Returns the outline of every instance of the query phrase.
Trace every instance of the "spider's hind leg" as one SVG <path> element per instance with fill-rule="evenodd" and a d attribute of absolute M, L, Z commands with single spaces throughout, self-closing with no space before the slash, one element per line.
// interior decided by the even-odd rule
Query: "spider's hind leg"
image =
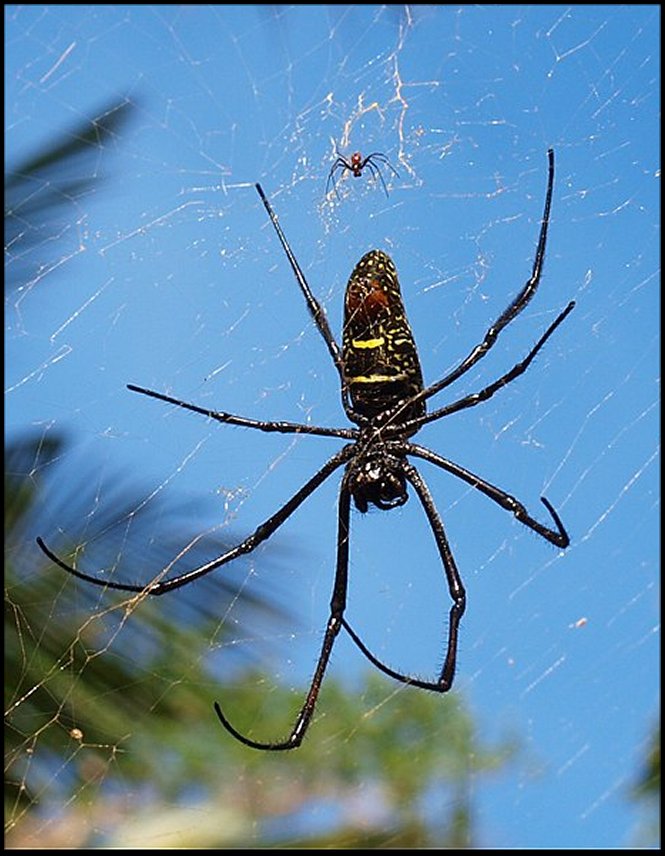
<path fill-rule="evenodd" d="M 402 473 L 414 488 L 425 511 L 437 544 L 444 568 L 450 594 L 453 601 L 449 614 L 448 635 L 444 664 L 436 681 L 427 681 L 398 672 L 385 665 L 370 651 L 343 616 L 341 622 L 356 645 L 375 667 L 394 680 L 423 689 L 444 693 L 450 690 L 453 683 L 457 658 L 459 625 L 466 609 L 466 594 L 449 545 L 442 522 L 426 484 L 415 467 L 405 460 L 402 463 Z"/>
<path fill-rule="evenodd" d="M 346 606 L 348 585 L 349 533 L 350 505 L 351 495 L 348 484 L 349 480 L 349 471 L 347 470 L 342 480 L 339 499 L 338 514 L 337 558 L 335 576 L 329 614 L 318 660 L 306 697 L 290 733 L 284 740 L 263 742 L 256 741 L 241 734 L 229 721 L 216 701 L 215 709 L 222 726 L 239 741 L 252 748 L 269 751 L 282 751 L 297 748 L 303 740 L 311 721 L 335 642 L 341 628 L 344 624 L 344 613 Z"/>

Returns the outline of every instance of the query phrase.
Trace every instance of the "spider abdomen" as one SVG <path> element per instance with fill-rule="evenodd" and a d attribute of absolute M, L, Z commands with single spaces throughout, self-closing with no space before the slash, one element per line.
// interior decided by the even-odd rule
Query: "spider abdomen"
<path fill-rule="evenodd" d="M 346 289 L 343 336 L 344 379 L 350 394 L 354 412 L 371 419 L 391 409 L 401 401 L 408 400 L 423 389 L 423 378 L 414 338 L 405 313 L 396 268 L 388 255 L 380 250 L 372 250 L 361 259 L 353 270 Z M 425 401 L 420 401 L 400 415 L 405 421 L 425 414 Z"/>

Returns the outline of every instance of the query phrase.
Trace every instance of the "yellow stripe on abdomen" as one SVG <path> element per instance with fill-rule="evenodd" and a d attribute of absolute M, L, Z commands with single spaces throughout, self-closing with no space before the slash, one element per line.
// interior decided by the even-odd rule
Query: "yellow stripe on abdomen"
<path fill-rule="evenodd" d="M 351 345 L 355 348 L 361 349 L 368 348 L 370 349 L 379 347 L 385 344 L 385 337 L 379 337 L 375 338 L 363 340 L 352 340 Z"/>
<path fill-rule="evenodd" d="M 400 373 L 395 375 L 390 375 L 374 374 L 363 376 L 357 376 L 348 378 L 348 383 L 352 384 L 357 383 L 383 383 L 388 382 L 403 381 L 407 379 L 407 373 Z"/>

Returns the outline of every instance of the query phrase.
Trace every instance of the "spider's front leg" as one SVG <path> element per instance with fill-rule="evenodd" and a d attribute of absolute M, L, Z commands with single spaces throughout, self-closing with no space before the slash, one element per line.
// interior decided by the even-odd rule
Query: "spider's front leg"
<path fill-rule="evenodd" d="M 503 329 L 511 323 L 525 308 L 532 299 L 538 288 L 544 263 L 554 183 L 554 151 L 550 148 L 547 153 L 548 159 L 548 176 L 545 200 L 536 252 L 530 277 L 517 296 L 488 329 L 481 343 L 475 346 L 463 360 L 440 380 L 430 385 L 415 396 L 414 401 L 423 401 L 438 393 L 468 372 L 473 366 L 487 354 L 494 345 Z M 556 322 L 555 327 L 573 307 L 575 303 L 571 303 Z"/>

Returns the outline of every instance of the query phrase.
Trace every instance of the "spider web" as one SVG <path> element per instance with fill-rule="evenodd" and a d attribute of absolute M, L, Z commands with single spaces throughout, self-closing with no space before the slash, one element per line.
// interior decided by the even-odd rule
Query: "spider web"
<path fill-rule="evenodd" d="M 418 820 L 437 846 L 471 800 L 475 845 L 573 847 L 642 843 L 641 811 L 630 799 L 655 724 L 657 697 L 659 222 L 658 195 L 658 7 L 359 7 L 6 7 L 7 50 L 6 333 L 7 473 L 10 496 L 6 590 L 6 826 L 9 846 L 175 846 L 308 842 L 342 831 L 336 846 L 390 846 L 399 841 L 393 819 Z M 269 435 L 216 424 L 126 391 L 128 382 L 252 418 L 345 425 L 335 372 L 252 184 L 260 180 L 338 339 L 344 287 L 355 262 L 372 247 L 386 250 L 396 263 L 427 382 L 433 382 L 464 357 L 513 298 L 530 273 L 545 193 L 548 147 L 556 151 L 556 182 L 544 275 L 537 296 L 486 357 L 437 404 L 478 390 L 515 365 L 571 298 L 578 306 L 523 377 L 485 404 L 423 428 L 416 440 L 501 486 L 547 523 L 542 494 L 556 506 L 572 536 L 562 555 L 466 485 L 423 464 L 420 468 L 435 498 L 467 590 L 454 703 L 394 685 L 368 683 L 368 663 L 341 637 L 304 748 L 279 759 L 244 750 L 218 727 L 211 705 L 218 698 L 241 731 L 263 740 L 286 735 L 306 691 L 326 619 L 334 569 L 338 478 L 332 477 L 263 548 L 228 570 L 164 598 L 124 597 L 71 580 L 46 563 L 33 542 L 37 534 L 88 571 L 139 584 L 195 566 L 245 537 L 294 493 L 341 445 L 332 439 Z M 403 509 L 353 516 L 348 618 L 377 656 L 398 670 L 432 679 L 443 663 L 449 596 L 423 512 L 414 498 Z M 475 735 L 455 785 L 437 767 L 454 704 L 464 705 Z M 323 192 L 336 153 L 383 151 L 399 174 L 383 173 L 390 195 L 368 175 L 338 174 L 337 194 Z M 423 696 L 428 713 L 371 767 L 365 741 L 392 715 L 415 714 Z M 399 790 L 386 771 L 410 761 L 421 778 L 413 792 Z"/>

